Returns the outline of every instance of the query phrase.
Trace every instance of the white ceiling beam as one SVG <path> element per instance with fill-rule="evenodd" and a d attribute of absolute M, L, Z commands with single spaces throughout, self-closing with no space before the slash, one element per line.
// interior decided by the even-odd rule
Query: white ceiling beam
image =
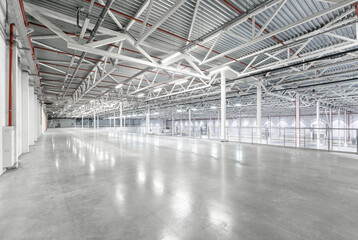
<path fill-rule="evenodd" d="M 144 11 L 147 7 L 149 3 L 150 0 L 146 0 L 141 6 L 136 13 L 133 18 L 135 18 L 135 19 L 139 17 Z M 132 27 L 135 22 L 135 20 L 131 19 L 131 21 L 129 23 L 125 28 L 126 32 L 127 31 Z"/>
<path fill-rule="evenodd" d="M 109 52 L 102 50 L 98 49 L 94 49 L 86 46 L 75 43 L 68 43 L 67 47 L 71 49 L 78 50 L 89 53 L 101 56 L 111 57 L 110 58 L 122 60 L 135 63 L 140 64 L 151 67 L 164 69 L 170 71 L 179 73 L 185 75 L 209 79 L 209 77 L 199 74 L 179 69 L 170 66 L 166 66 L 162 64 L 149 62 L 145 60 L 140 59 L 126 56 L 117 54 L 118 53 Z"/>
<path fill-rule="evenodd" d="M 276 35 L 303 24 L 317 18 L 334 11 L 340 8 L 342 8 L 355 2 L 357 1 L 355 0 L 347 0 L 337 4 L 336 4 L 328 8 L 309 16 L 293 23 L 286 26 L 275 31 L 273 31 L 259 38 L 254 39 L 247 43 L 238 46 L 234 48 L 224 52 L 220 54 L 210 58 L 203 62 L 201 63 L 203 64 L 207 63 L 219 58 L 224 57 L 224 56 L 236 51 L 254 44 Z"/>
<path fill-rule="evenodd" d="M 258 33 L 257 32 L 256 38 L 260 36 L 267 27 L 271 22 L 283 6 L 286 2 L 288 0 L 282 0 L 282 1 L 279 5 L 278 7 L 272 14 L 266 22 L 261 28 Z"/>
<path fill-rule="evenodd" d="M 75 42 L 74 40 L 65 33 L 58 27 L 52 23 L 43 16 L 37 11 L 31 8 L 27 9 L 27 12 L 40 22 L 44 24 L 47 27 L 61 38 L 67 42 Z"/>
<path fill-rule="evenodd" d="M 108 11 L 108 14 L 111 18 L 116 24 L 121 30 L 123 27 L 116 17 L 114 15 L 112 12 L 113 11 Z M 102 0 L 98 0 L 99 3 L 103 5 L 105 5 L 104 1 Z"/>
<path fill-rule="evenodd" d="M 142 38 L 142 37 L 144 33 L 147 28 L 147 25 L 151 11 L 153 6 L 154 0 L 150 0 L 149 6 L 148 6 L 144 21 L 143 22 L 142 27 L 140 31 L 138 39 Z"/>
<path fill-rule="evenodd" d="M 138 46 L 140 44 L 150 35 L 163 23 L 176 11 L 187 1 L 185 0 L 177 0 L 174 4 L 174 6 L 165 13 L 160 19 L 160 20 L 151 27 L 147 31 L 137 42 Z"/>
<path fill-rule="evenodd" d="M 200 4 L 201 0 L 197 0 L 194 10 L 192 20 L 190 25 L 190 29 L 189 30 L 187 39 L 190 40 L 191 40 L 191 36 L 195 23 L 197 14 Z M 187 44 L 190 42 L 185 43 Z"/>
<path fill-rule="evenodd" d="M 328 31 L 331 29 L 336 29 L 340 27 L 345 26 L 350 23 L 354 22 L 355 19 L 350 19 L 344 20 L 332 25 L 331 24 L 329 28 L 324 27 L 311 32 L 303 35 L 294 39 L 289 40 L 284 42 L 283 43 L 287 46 L 294 47 L 290 45 L 297 43 L 296 42 L 317 36 L 322 34 L 326 31 Z M 217 69 L 221 68 L 225 66 L 228 66 L 239 61 L 242 61 L 251 57 L 266 53 L 272 51 L 276 49 L 282 50 L 282 44 L 279 43 L 275 45 L 258 51 L 238 58 L 220 65 L 212 68 L 207 71 L 213 71 Z M 336 22 L 336 19 L 332 20 Z"/>
<path fill-rule="evenodd" d="M 126 38 L 122 36 L 116 36 L 114 37 L 113 37 L 97 41 L 94 41 L 90 43 L 84 45 L 86 46 L 95 48 L 110 44 L 125 40 Z"/>

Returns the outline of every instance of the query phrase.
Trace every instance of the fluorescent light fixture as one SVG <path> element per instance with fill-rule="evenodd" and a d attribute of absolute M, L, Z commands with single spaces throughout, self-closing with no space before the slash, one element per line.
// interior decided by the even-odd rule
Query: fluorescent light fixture
<path fill-rule="evenodd" d="M 140 93 L 142 94 L 138 94 L 137 97 L 144 97 L 144 93 Z"/>
<path fill-rule="evenodd" d="M 157 88 L 152 91 L 154 92 L 159 92 L 163 89 L 161 87 L 159 88 Z"/>
<path fill-rule="evenodd" d="M 197 109 L 195 108 L 190 109 L 193 111 L 197 111 Z"/>
<path fill-rule="evenodd" d="M 234 106 L 238 106 L 239 107 L 243 105 L 240 103 L 238 103 Z"/>
<path fill-rule="evenodd" d="M 183 84 L 189 81 L 187 79 L 183 79 L 181 80 L 176 81 L 173 83 L 178 84 Z"/>
<path fill-rule="evenodd" d="M 158 112 L 154 112 L 153 115 L 158 115 L 159 113 Z"/>
<path fill-rule="evenodd" d="M 173 59 L 177 57 L 181 54 L 180 52 L 176 52 L 163 59 L 162 59 L 161 63 L 162 61 L 163 64 L 168 62 Z"/>
<path fill-rule="evenodd" d="M 114 88 L 121 88 L 123 85 L 124 84 L 119 84 Z"/>
<path fill-rule="evenodd" d="M 210 76 L 215 74 L 221 71 L 223 71 L 229 69 L 229 66 L 226 66 L 222 67 L 215 69 L 211 71 L 210 72 L 209 74 Z"/>
<path fill-rule="evenodd" d="M 181 109 L 177 109 L 178 114 L 179 113 L 184 111 Z"/>
<path fill-rule="evenodd" d="M 215 106 L 211 106 L 211 109 L 217 109 L 217 107 Z"/>

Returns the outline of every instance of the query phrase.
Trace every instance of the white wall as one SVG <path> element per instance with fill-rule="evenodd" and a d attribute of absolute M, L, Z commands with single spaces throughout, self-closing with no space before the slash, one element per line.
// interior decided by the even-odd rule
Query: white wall
<path fill-rule="evenodd" d="M 64 128 L 75 127 L 75 119 L 52 119 L 48 121 L 48 127 L 51 128 Z"/>
<path fill-rule="evenodd" d="M 12 74 L 13 78 L 12 99 L 12 125 L 15 126 L 15 157 L 18 158 L 24 153 L 29 152 L 29 145 L 33 145 L 38 138 L 46 129 L 46 116 L 42 106 L 34 91 L 34 87 L 29 85 L 30 81 L 30 77 L 27 71 L 27 67 L 23 65 L 20 47 L 21 47 L 21 43 L 15 42 L 13 50 L 13 70 Z M 9 63 L 9 48 L 6 44 L 6 37 L 3 36 L 3 27 L 5 24 L 5 7 L 6 1 L 0 1 L 0 129 L 0 176 L 3 169 L 3 147 L 2 130 L 4 126 L 8 126 L 8 115 L 9 111 L 8 106 L 9 100 Z M 6 29 L 10 29 L 8 25 Z M 5 35 L 9 35 L 8 31 Z"/>
<path fill-rule="evenodd" d="M 5 32 L 5 17 L 6 5 L 6 1 L 0 1 L 0 174 L 2 173 L 3 165 L 3 156 L 2 154 L 3 150 L 2 133 L 2 129 L 5 125 L 6 124 L 5 119 L 6 105 L 5 107 L 6 97 L 6 72 L 6 66 L 5 62 L 6 56 L 6 48 L 4 32 Z"/>
<path fill-rule="evenodd" d="M 22 129 L 21 133 L 22 137 L 22 152 L 24 153 L 29 152 L 29 101 L 29 75 L 27 71 L 23 71 L 22 73 L 21 94 L 22 99 L 21 101 L 22 121 Z"/>
<path fill-rule="evenodd" d="M 34 95 L 34 88 L 33 86 L 29 86 L 29 123 L 29 133 L 28 131 L 29 137 L 29 145 L 34 145 L 36 137 L 35 136 L 35 120 Z"/>

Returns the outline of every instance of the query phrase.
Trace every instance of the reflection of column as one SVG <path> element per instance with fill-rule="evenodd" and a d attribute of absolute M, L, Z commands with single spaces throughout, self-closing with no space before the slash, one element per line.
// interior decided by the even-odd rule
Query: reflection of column
<path fill-rule="evenodd" d="M 320 128 L 319 130 L 320 126 L 320 103 L 321 102 L 317 101 L 316 117 L 317 127 L 317 148 L 321 147 L 320 146 Z"/>
<path fill-rule="evenodd" d="M 94 110 L 93 124 L 93 127 L 95 130 L 96 126 L 96 114 Z"/>
<path fill-rule="evenodd" d="M 221 125 L 220 123 L 221 129 L 221 138 L 220 136 L 221 141 L 227 141 L 226 130 L 226 92 L 226 84 L 225 71 L 222 71 L 221 74 Z"/>
<path fill-rule="evenodd" d="M 296 139 L 296 147 L 300 147 L 300 96 L 298 92 L 296 95 L 296 110 L 295 117 Z"/>
<path fill-rule="evenodd" d="M 347 147 L 347 134 L 348 136 L 347 131 L 347 110 L 344 110 L 344 147 Z"/>
<path fill-rule="evenodd" d="M 148 108 L 146 115 L 146 133 L 147 135 L 150 131 L 150 109 Z"/>
<path fill-rule="evenodd" d="M 257 108 L 256 123 L 257 131 L 258 143 L 261 143 L 261 122 L 262 104 L 262 93 L 261 86 L 258 86 L 257 89 Z"/>
<path fill-rule="evenodd" d="M 189 107 L 189 137 L 193 136 L 192 135 L 192 131 L 191 124 L 192 126 L 191 121 L 191 110 Z"/>
<path fill-rule="evenodd" d="M 332 127 L 333 129 L 332 121 L 333 123 L 332 114 L 332 108 L 330 108 L 329 111 L 329 134 L 328 132 L 329 136 L 329 143 L 328 143 L 330 147 L 329 148 L 330 150 L 334 150 L 332 149 L 333 147 L 333 132 Z"/>
<path fill-rule="evenodd" d="M 174 115 L 172 112 L 172 136 L 174 136 Z"/>

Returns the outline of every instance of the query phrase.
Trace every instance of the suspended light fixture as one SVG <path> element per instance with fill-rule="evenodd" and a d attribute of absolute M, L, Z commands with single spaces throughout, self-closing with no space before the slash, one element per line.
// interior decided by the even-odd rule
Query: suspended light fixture
<path fill-rule="evenodd" d="M 157 88 L 152 91 L 154 92 L 159 92 L 163 89 L 161 87 L 159 88 Z"/>
<path fill-rule="evenodd" d="M 176 52 L 163 59 L 162 60 L 161 62 L 164 64 L 169 62 L 171 60 L 177 57 L 181 54 L 180 52 Z"/>
<path fill-rule="evenodd" d="M 183 84 L 189 81 L 186 79 L 181 79 L 183 80 L 178 80 L 174 82 L 177 86 L 179 84 Z"/>

